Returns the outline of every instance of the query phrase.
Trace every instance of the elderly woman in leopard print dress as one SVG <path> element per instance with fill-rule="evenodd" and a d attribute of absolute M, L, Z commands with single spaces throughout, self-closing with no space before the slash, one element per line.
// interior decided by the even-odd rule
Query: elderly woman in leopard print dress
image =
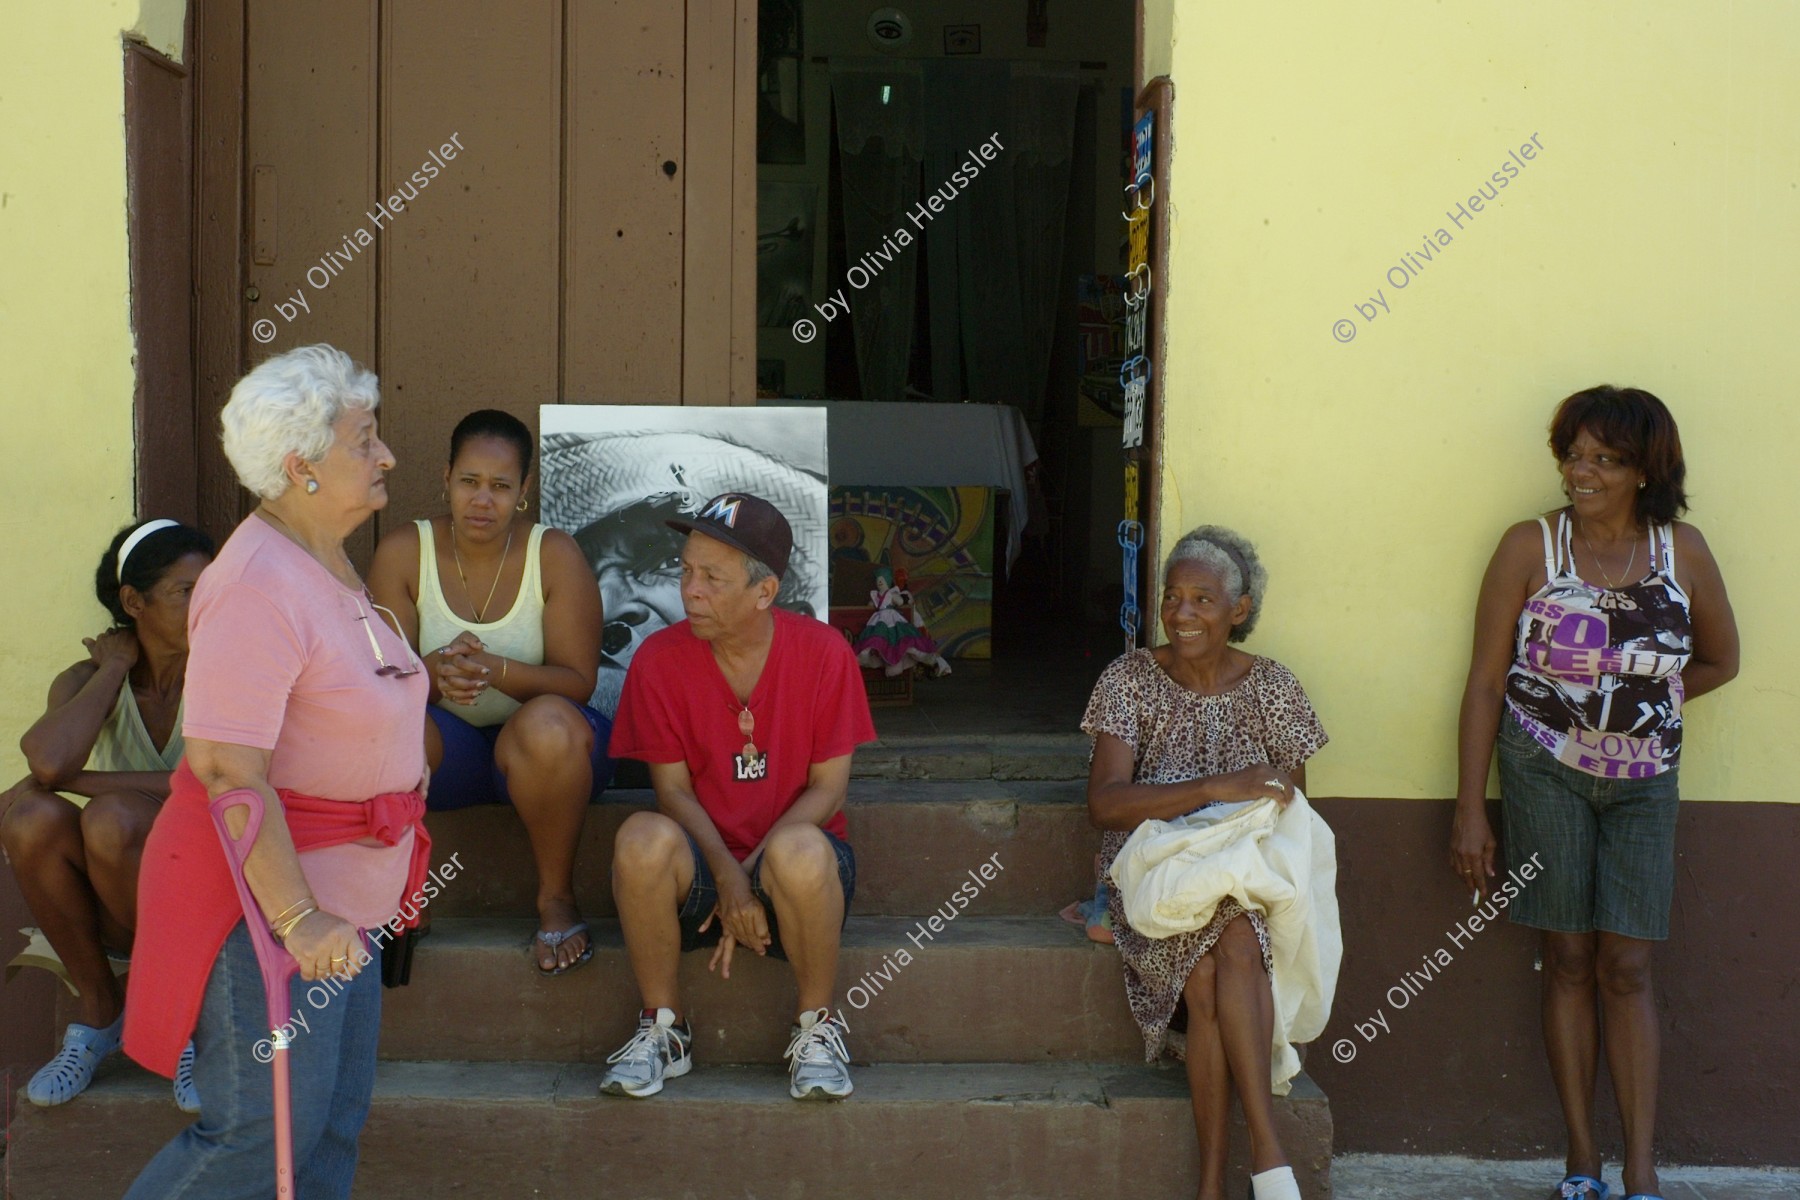
<path fill-rule="evenodd" d="M 1204 525 L 1182 538 L 1168 559 L 1159 611 L 1167 644 L 1132 651 L 1110 664 L 1097 683 L 1081 725 L 1095 739 L 1087 793 L 1091 819 L 1104 833 L 1101 868 L 1105 872 L 1133 830 L 1147 819 L 1172 819 L 1211 804 L 1271 797 L 1284 804 L 1305 784 L 1305 763 L 1328 739 L 1300 684 L 1286 666 L 1235 648 L 1257 623 L 1267 576 L 1250 542 L 1228 529 Z M 1246 1116 L 1256 1200 L 1298 1200 L 1299 1192 L 1275 1132 L 1271 1091 L 1272 998 L 1268 933 L 1262 916 L 1226 899 L 1205 929 L 1164 939 L 1149 939 L 1130 927 L 1115 888 L 1110 909 L 1131 1009 L 1144 1035 L 1147 1060 L 1155 1061 L 1167 1044 L 1171 1019 L 1186 1001 L 1185 1057 L 1203 1166 L 1198 1200 L 1221 1200 L 1228 1145 L 1227 1116 L 1234 1083 Z"/>

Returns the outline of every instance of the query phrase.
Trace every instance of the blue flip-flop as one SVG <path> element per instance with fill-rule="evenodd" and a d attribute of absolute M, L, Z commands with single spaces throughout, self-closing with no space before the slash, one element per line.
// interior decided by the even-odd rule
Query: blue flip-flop
<path fill-rule="evenodd" d="M 1590 1200 L 1607 1200 L 1611 1189 L 1599 1178 L 1578 1174 L 1571 1174 L 1562 1180 L 1553 1200 L 1576 1200 L 1576 1198 L 1590 1198 Z"/>

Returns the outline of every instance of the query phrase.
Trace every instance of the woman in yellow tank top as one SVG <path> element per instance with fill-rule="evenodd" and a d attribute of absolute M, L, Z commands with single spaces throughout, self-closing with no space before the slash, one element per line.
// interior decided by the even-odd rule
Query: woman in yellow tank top
<path fill-rule="evenodd" d="M 433 811 L 491 803 L 513 803 L 525 827 L 536 862 L 539 924 L 532 951 L 541 973 L 557 975 L 592 959 L 593 946 L 573 893 L 573 862 L 589 804 L 610 779 L 610 721 L 589 706 L 599 665 L 602 604 L 595 578 L 571 536 L 525 518 L 534 441 L 524 423 L 504 411 L 482 410 L 467 415 L 454 430 L 444 484 L 449 513 L 401 527 L 382 539 L 368 577 L 376 601 L 396 613 L 401 632 L 424 658 L 433 682 L 426 748 L 432 774 L 427 803 Z"/>
<path fill-rule="evenodd" d="M 0 797 L 0 841 L 33 916 L 77 991 L 76 1013 L 59 1052 L 26 1086 L 33 1104 L 61 1104 L 85 1090 L 98 1063 L 120 1045 L 124 994 L 107 959 L 107 949 L 129 953 L 136 924 L 138 867 L 144 843 L 169 788 L 169 776 L 182 757 L 181 710 L 186 661 L 188 601 L 197 579 L 214 554 L 213 540 L 199 530 L 162 518 L 117 532 L 96 571 L 96 594 L 114 624 L 96 637 L 84 639 L 88 655 L 59 674 L 50 687 L 47 711 L 20 740 L 31 774 Z M 198 1112 L 188 1048 L 177 1075 L 176 1098 L 185 1111 Z"/>

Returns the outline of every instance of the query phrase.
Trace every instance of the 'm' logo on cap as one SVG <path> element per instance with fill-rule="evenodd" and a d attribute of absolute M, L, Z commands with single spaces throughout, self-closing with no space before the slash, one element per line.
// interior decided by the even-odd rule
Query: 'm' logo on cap
<path fill-rule="evenodd" d="M 742 498 L 721 496 L 712 501 L 699 515 L 700 520 L 714 520 L 725 525 L 729 528 L 734 528 Z"/>

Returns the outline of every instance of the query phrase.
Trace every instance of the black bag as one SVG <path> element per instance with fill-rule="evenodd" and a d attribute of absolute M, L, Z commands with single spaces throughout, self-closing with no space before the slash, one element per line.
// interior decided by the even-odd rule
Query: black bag
<path fill-rule="evenodd" d="M 388 941 L 381 949 L 381 973 L 383 986 L 387 988 L 406 986 L 409 982 L 415 944 L 424 933 L 418 929 L 407 929 Z"/>

